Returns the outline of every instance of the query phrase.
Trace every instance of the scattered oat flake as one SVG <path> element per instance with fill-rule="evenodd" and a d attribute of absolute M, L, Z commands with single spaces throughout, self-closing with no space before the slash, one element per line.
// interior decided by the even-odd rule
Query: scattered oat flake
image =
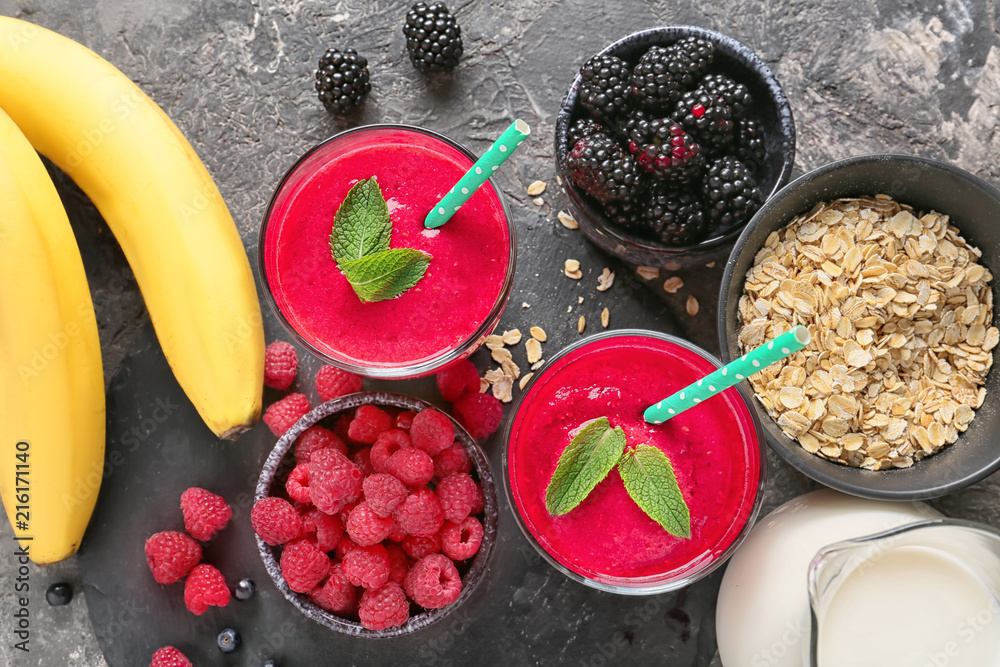
<path fill-rule="evenodd" d="M 604 267 L 602 273 L 598 278 L 598 285 L 596 289 L 603 292 L 609 289 L 614 284 L 615 274 L 608 267 Z"/>
<path fill-rule="evenodd" d="M 540 197 L 537 197 L 532 200 L 535 205 L 540 207 L 544 204 L 544 200 Z"/>
<path fill-rule="evenodd" d="M 522 302 L 522 308 L 530 308 L 530 304 L 529 304 L 526 302 Z"/>
<path fill-rule="evenodd" d="M 569 214 L 564 211 L 558 211 L 557 216 L 560 223 L 566 228 L 571 230 L 575 230 L 579 228 L 579 224 L 572 215 Z"/>
<path fill-rule="evenodd" d="M 651 280 L 655 279 L 659 277 L 659 269 L 655 267 L 644 266 L 640 266 L 636 268 L 636 272 L 639 276 L 645 280 Z"/>
<path fill-rule="evenodd" d="M 684 284 L 683 280 L 680 277 L 674 276 L 669 278 L 665 281 L 663 285 L 663 289 L 667 292 L 672 294 L 675 293 L 682 288 Z"/>
<path fill-rule="evenodd" d="M 697 315 L 699 311 L 700 307 L 697 299 L 693 295 L 689 295 L 687 298 L 685 307 L 688 314 L 693 317 Z"/>
<path fill-rule="evenodd" d="M 584 332 L 586 324 L 586 320 L 585 316 L 581 315 L 578 320 L 577 327 L 578 333 L 582 334 Z"/>
<path fill-rule="evenodd" d="M 536 338 L 530 338 L 525 342 L 525 347 L 529 364 L 533 364 L 541 359 L 542 354 L 541 343 Z"/>
<path fill-rule="evenodd" d="M 527 194 L 534 197 L 543 193 L 547 187 L 547 183 L 540 180 L 536 180 L 529 185 L 527 189 Z"/>
<path fill-rule="evenodd" d="M 572 279 L 577 280 L 582 279 L 582 272 L 580 269 L 580 261 L 573 259 L 567 259 L 564 263 L 564 274 Z"/>
<path fill-rule="evenodd" d="M 584 297 L 580 296 L 578 298 L 578 304 L 583 304 L 584 302 Z"/>
<path fill-rule="evenodd" d="M 513 377 L 505 376 L 495 382 L 492 386 L 492 392 L 494 397 L 504 403 L 509 403 L 512 399 Z"/>
<path fill-rule="evenodd" d="M 601 323 L 603 328 L 607 328 L 609 324 L 610 316 L 610 310 L 606 307 L 601 311 Z"/>
<path fill-rule="evenodd" d="M 498 348 L 502 348 L 505 344 L 502 336 L 494 334 L 487 337 L 485 341 L 485 345 L 488 349 L 493 350 Z"/>
<path fill-rule="evenodd" d="M 521 378 L 519 382 L 519 389 L 523 391 L 525 387 L 533 375 L 533 373 L 528 373 Z"/>
<path fill-rule="evenodd" d="M 540 327 L 536 326 L 532 326 L 529 331 L 532 338 L 540 342 L 547 342 L 547 335 L 545 331 Z"/>
<path fill-rule="evenodd" d="M 490 383 L 484 378 L 480 378 L 480 384 L 479 393 L 485 393 L 490 387 Z"/>
<path fill-rule="evenodd" d="M 538 370 L 544 363 L 544 360 L 540 360 L 531 365 L 530 370 L 534 371 Z"/>
<path fill-rule="evenodd" d="M 520 341 L 522 337 L 521 332 L 517 329 L 512 330 L 504 331 L 502 338 L 503 344 L 512 346 L 517 345 Z"/>
<path fill-rule="evenodd" d="M 504 360 L 511 360 L 512 358 L 511 352 L 504 347 L 492 349 L 491 356 L 496 363 L 503 363 Z"/>
<path fill-rule="evenodd" d="M 705 265 L 706 267 L 707 268 L 714 268 L 716 264 L 716 262 L 712 261 L 713 262 L 709 262 Z"/>

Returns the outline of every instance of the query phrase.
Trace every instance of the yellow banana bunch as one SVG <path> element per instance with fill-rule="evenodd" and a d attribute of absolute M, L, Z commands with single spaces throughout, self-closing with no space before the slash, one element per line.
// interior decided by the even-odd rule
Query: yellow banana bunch
<path fill-rule="evenodd" d="M 223 438 L 235 438 L 259 418 L 263 381 L 264 341 L 259 302 L 249 262 L 236 226 L 212 178 L 184 136 L 158 106 L 116 68 L 82 45 L 45 29 L 17 19 L 0 16 L 0 104 L 38 152 L 42 153 L 68 174 L 92 200 L 118 240 L 135 275 L 162 348 L 178 382 L 211 430 Z"/>
<path fill-rule="evenodd" d="M 96 501 L 102 474 L 105 440 L 105 403 L 102 363 L 97 328 L 86 276 L 70 223 L 54 186 L 35 150 L 7 115 L 0 111 L 0 338 L 0 494 L 17 538 L 32 560 L 40 564 L 56 562 L 73 554 L 79 546 Z"/>

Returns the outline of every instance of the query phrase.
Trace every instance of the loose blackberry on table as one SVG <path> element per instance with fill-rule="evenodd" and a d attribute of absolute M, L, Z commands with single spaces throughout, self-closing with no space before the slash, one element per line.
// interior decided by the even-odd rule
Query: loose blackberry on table
<path fill-rule="evenodd" d="M 364 101 L 371 88 L 367 59 L 357 54 L 356 49 L 348 48 L 342 51 L 336 48 L 330 48 L 321 58 L 315 74 L 316 82 L 315 86 L 321 101 L 330 113 L 344 115 L 360 106 Z"/>
<path fill-rule="evenodd" d="M 580 87 L 580 100 L 584 107 L 599 118 L 611 118 L 625 110 L 631 72 L 629 65 L 622 59 L 608 55 L 596 55 L 589 60 L 579 69 L 582 80 Z"/>
<path fill-rule="evenodd" d="M 417 2 L 407 13 L 403 31 L 407 39 L 407 51 L 414 66 L 423 71 L 429 72 L 453 70 L 463 52 L 463 45 L 460 26 L 443 2 L 436 2 L 430 5 L 424 2 Z"/>

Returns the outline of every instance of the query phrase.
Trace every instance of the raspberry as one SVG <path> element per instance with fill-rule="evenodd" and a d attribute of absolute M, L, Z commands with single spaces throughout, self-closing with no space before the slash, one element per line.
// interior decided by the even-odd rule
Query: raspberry
<path fill-rule="evenodd" d="M 458 523 L 446 522 L 441 531 L 441 549 L 444 554 L 455 561 L 467 560 L 476 554 L 479 550 L 484 534 L 483 527 L 477 519 L 471 516 Z"/>
<path fill-rule="evenodd" d="M 409 619 L 409 603 L 402 587 L 398 583 L 390 582 L 376 590 L 366 590 L 362 594 L 358 612 L 361 623 L 364 628 L 371 630 L 381 630 L 402 625 Z"/>
<path fill-rule="evenodd" d="M 389 459 L 394 453 L 403 448 L 411 446 L 411 437 L 407 432 L 396 429 L 390 429 L 379 434 L 372 447 L 370 455 L 370 459 L 374 470 L 379 473 L 384 473 L 388 472 L 387 464 Z"/>
<path fill-rule="evenodd" d="M 389 581 L 402 585 L 409 570 L 411 562 L 406 553 L 400 545 L 396 544 L 385 544 L 389 563 Z"/>
<path fill-rule="evenodd" d="M 346 525 L 348 534 L 354 543 L 360 546 L 369 546 L 383 542 L 394 527 L 392 518 L 384 518 L 377 515 L 366 501 L 360 503 L 351 511 Z"/>
<path fill-rule="evenodd" d="M 387 551 L 383 545 L 376 544 L 369 546 L 355 546 L 345 553 L 342 563 L 343 573 L 352 584 L 362 586 L 367 589 L 376 589 L 382 586 L 388 581 L 389 571 L 389 563 Z"/>
<path fill-rule="evenodd" d="M 289 543 L 284 547 L 280 559 L 280 565 L 283 577 L 291 590 L 301 593 L 307 593 L 316 587 L 329 572 L 330 562 L 328 556 L 315 545 L 307 540 L 303 539 L 298 539 Z"/>
<path fill-rule="evenodd" d="M 145 541 L 145 554 L 149 568 L 153 575 L 156 582 L 162 584 L 170 584 L 181 580 L 201 561 L 202 555 L 201 546 L 189 536 L 183 533 L 172 531 L 165 531 L 153 535 Z"/>
<path fill-rule="evenodd" d="M 432 554 L 421 559 L 412 567 L 405 581 L 405 589 L 410 598 L 419 605 L 427 609 L 434 609 L 443 607 L 455 601 L 460 595 L 462 588 L 462 582 L 458 572 L 451 560 L 443 554 Z"/>
<path fill-rule="evenodd" d="M 363 474 L 357 466 L 338 451 L 331 449 L 322 449 L 312 455 L 309 465 L 309 478 L 311 498 L 317 509 L 329 514 L 334 514 L 341 508 L 343 500 L 356 497 L 360 492 L 363 479 Z"/>
<path fill-rule="evenodd" d="M 346 442 L 349 438 L 348 432 L 350 423 L 353 419 L 354 411 L 350 410 L 338 416 L 334 424 L 333 430 L 336 435 Z"/>
<path fill-rule="evenodd" d="M 343 561 L 348 552 L 357 547 L 349 537 L 345 534 L 339 542 L 335 550 L 335 558 L 338 562 Z"/>
<path fill-rule="evenodd" d="M 369 476 L 375 473 L 374 467 L 371 462 L 371 447 L 365 447 L 357 451 L 356 451 L 352 458 L 352 460 L 362 472 L 365 477 Z"/>
<path fill-rule="evenodd" d="M 482 489 L 477 486 L 477 490 L 478 492 L 476 497 L 475 502 L 470 511 L 470 515 L 478 515 L 484 511 L 484 499 Z"/>
<path fill-rule="evenodd" d="M 302 532 L 302 522 L 299 515 L 288 501 L 274 497 L 267 497 L 257 501 L 251 511 L 251 521 L 254 531 L 266 543 L 272 546 L 283 544 L 297 537 Z"/>
<path fill-rule="evenodd" d="M 337 514 L 340 519 L 345 527 L 347 523 L 350 513 L 359 503 L 356 499 L 349 502 L 347 500 Z"/>
<path fill-rule="evenodd" d="M 405 499 L 408 493 L 403 483 L 390 474 L 382 473 L 375 473 L 366 478 L 363 483 L 363 489 L 364 497 L 375 514 L 381 517 L 389 517 L 394 509 Z"/>
<path fill-rule="evenodd" d="M 195 615 L 201 615 L 211 606 L 225 607 L 230 601 L 230 592 L 223 576 L 215 567 L 207 564 L 199 564 L 191 571 L 185 582 L 184 601 L 188 610 Z"/>
<path fill-rule="evenodd" d="M 315 542 L 320 551 L 327 552 L 334 550 L 340 542 L 344 534 L 344 526 L 338 517 L 325 514 L 318 510 L 312 509 L 302 517 L 302 535 L 315 535 Z"/>
<path fill-rule="evenodd" d="M 383 410 L 372 405 L 363 405 L 357 409 L 354 417 L 349 426 L 348 434 L 351 439 L 364 444 L 373 444 L 379 434 L 392 428 L 394 421 L 392 417 Z"/>
<path fill-rule="evenodd" d="M 439 482 L 435 490 L 437 496 L 441 504 L 446 522 L 459 523 L 468 516 L 481 493 L 475 481 L 467 474 L 462 473 L 448 476 Z"/>
<path fill-rule="evenodd" d="M 470 458 L 464 447 L 456 442 L 450 447 L 434 457 L 435 479 L 439 480 L 456 473 L 467 473 L 471 471 L 472 466 Z"/>
<path fill-rule="evenodd" d="M 316 374 L 316 387 L 318 395 L 323 402 L 329 401 L 344 395 L 359 392 L 363 389 L 363 380 L 361 376 L 349 372 L 330 365 L 324 365 Z"/>
<path fill-rule="evenodd" d="M 480 380 L 477 369 L 470 361 L 464 359 L 452 364 L 436 375 L 436 382 L 441 396 L 447 401 L 453 403 L 461 397 L 464 392 L 479 392 Z"/>
<path fill-rule="evenodd" d="M 401 543 L 406 536 L 406 534 L 399 525 L 397 521 L 393 517 L 393 528 L 389 535 L 387 539 L 397 543 Z"/>
<path fill-rule="evenodd" d="M 263 420 L 273 434 L 279 438 L 293 425 L 307 413 L 311 408 L 308 398 L 304 395 L 299 393 L 293 393 L 271 404 L 264 413 Z"/>
<path fill-rule="evenodd" d="M 268 345 L 265 351 L 265 361 L 264 384 L 269 387 L 280 390 L 287 390 L 294 380 L 297 372 L 299 362 L 295 348 L 289 343 L 282 341 L 275 341 Z"/>
<path fill-rule="evenodd" d="M 335 614 L 346 615 L 353 613 L 357 607 L 357 590 L 345 577 L 340 563 L 331 564 L 329 575 L 323 585 L 310 592 L 310 597 L 316 605 Z"/>
<path fill-rule="evenodd" d="M 447 416 L 436 410 L 428 409 L 420 412 L 414 417 L 410 432 L 413 447 L 426 451 L 429 455 L 434 456 L 450 446 L 455 439 L 453 423 Z"/>
<path fill-rule="evenodd" d="M 297 442 L 294 449 L 295 464 L 308 463 L 313 452 L 323 449 L 330 448 L 337 450 L 346 456 L 348 452 L 347 447 L 341 438 L 331 431 L 321 426 L 313 426 L 302 433 Z"/>
<path fill-rule="evenodd" d="M 408 432 L 410 430 L 413 419 L 417 413 L 410 410 L 402 411 L 395 417 L 395 428 Z"/>
<path fill-rule="evenodd" d="M 294 468 L 287 478 L 285 488 L 290 498 L 300 503 L 311 503 L 308 479 L 308 469 L 309 467 L 307 463 L 301 463 Z"/>
<path fill-rule="evenodd" d="M 201 541 L 206 541 L 210 539 L 227 524 L 232 515 L 232 510 L 222 497 L 199 487 L 190 487 L 181 494 L 180 507 L 184 517 L 185 528 L 192 537 Z"/>
<path fill-rule="evenodd" d="M 488 437 L 498 428 L 502 419 L 502 405 L 499 400 L 490 394 L 471 393 L 466 394 L 453 405 L 452 413 L 456 419 L 474 438 L 481 439 Z"/>
<path fill-rule="evenodd" d="M 401 449 L 392 455 L 386 465 L 388 472 L 400 481 L 409 486 L 423 486 L 430 482 L 434 473 L 434 465 L 431 456 L 425 451 L 411 447 Z"/>
<path fill-rule="evenodd" d="M 171 646 L 167 646 L 159 649 L 153 654 L 150 667 L 192 667 L 192 664 L 182 652 Z"/>
<path fill-rule="evenodd" d="M 442 541 L 440 533 L 436 533 L 429 537 L 422 537 L 406 536 L 401 543 L 401 547 L 407 555 L 414 559 L 419 560 L 427 556 L 441 551 Z"/>
<path fill-rule="evenodd" d="M 416 491 L 406 498 L 394 512 L 394 517 L 400 526 L 406 534 L 418 537 L 428 537 L 438 532 L 444 521 L 443 511 L 439 502 L 433 491 L 425 487 Z"/>

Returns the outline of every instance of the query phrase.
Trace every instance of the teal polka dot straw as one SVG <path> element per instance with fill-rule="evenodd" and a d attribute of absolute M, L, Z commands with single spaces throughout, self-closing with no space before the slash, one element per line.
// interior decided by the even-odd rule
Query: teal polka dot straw
<path fill-rule="evenodd" d="M 522 120 L 518 119 L 501 135 L 487 151 L 433 208 L 428 214 L 424 223 L 426 228 L 437 228 L 445 224 L 452 216 L 472 195 L 478 188 L 482 186 L 499 167 L 525 139 L 530 133 L 530 127 Z"/>
<path fill-rule="evenodd" d="M 793 354 L 811 343 L 811 336 L 808 329 L 800 325 L 742 356 L 727 365 L 646 409 L 644 416 L 645 421 L 652 424 L 660 424 L 710 398 L 770 365 Z"/>

